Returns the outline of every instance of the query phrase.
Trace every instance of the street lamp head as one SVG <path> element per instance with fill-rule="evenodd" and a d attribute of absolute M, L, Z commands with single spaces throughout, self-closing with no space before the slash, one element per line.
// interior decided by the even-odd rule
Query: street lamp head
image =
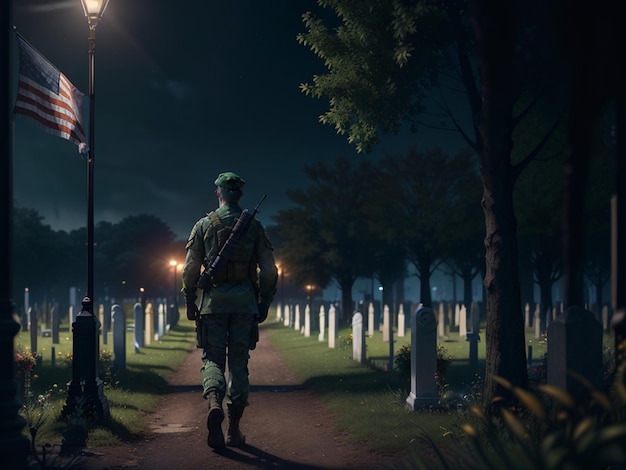
<path fill-rule="evenodd" d="M 91 27 L 95 27 L 98 21 L 102 16 L 110 0 L 81 0 L 85 15 L 88 19 L 89 24 Z"/>
<path fill-rule="evenodd" d="M 170 260 L 169 265 L 173 267 L 177 266 L 178 264 L 178 262 L 174 260 Z"/>

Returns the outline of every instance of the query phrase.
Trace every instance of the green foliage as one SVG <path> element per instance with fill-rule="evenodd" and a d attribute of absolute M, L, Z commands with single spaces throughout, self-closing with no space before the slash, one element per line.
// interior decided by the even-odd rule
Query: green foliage
<path fill-rule="evenodd" d="M 332 125 L 339 134 L 347 134 L 349 143 L 354 143 L 359 152 L 367 152 L 378 140 L 378 133 L 397 133 L 403 120 L 412 121 L 422 108 L 422 101 L 432 79 L 432 66 L 439 60 L 446 45 L 444 20 L 438 9 L 420 2 L 361 0 L 317 0 L 320 6 L 334 11 L 341 24 L 336 28 L 329 27 L 323 19 L 310 12 L 303 14 L 303 20 L 308 32 L 298 35 L 298 41 L 323 60 L 329 73 L 314 76 L 312 83 L 301 84 L 301 91 L 315 98 L 328 98 L 331 110 L 320 116 L 321 123 Z"/>
<path fill-rule="evenodd" d="M 477 214 L 470 209 L 480 209 L 480 185 L 472 153 L 465 150 L 452 155 L 439 148 L 420 151 L 413 145 L 403 155 L 386 155 L 379 165 L 379 180 L 375 199 L 385 204 L 372 202 L 377 211 L 369 222 L 375 227 L 380 238 L 403 247 L 408 261 L 415 267 L 415 272 L 420 281 L 420 301 L 427 305 L 431 305 L 430 277 L 457 243 L 470 240 L 479 241 L 481 232 L 477 227 L 484 226 L 484 219 L 480 213 L 474 223 L 468 224 L 468 230 L 460 236 L 458 226 L 466 214 Z M 479 257 L 482 251 L 479 247 L 473 251 L 470 262 L 477 270 L 481 265 Z M 401 224 L 386 223 L 389 219 L 389 207 L 393 207 Z M 480 247 L 480 242 L 471 245 Z"/>
<path fill-rule="evenodd" d="M 448 468 L 462 457 L 465 461 L 464 468 L 507 468 L 516 469 L 539 468 L 548 470 L 565 469 L 585 469 L 606 468 L 624 463 L 626 459 L 626 386 L 624 379 L 625 363 L 615 374 L 609 393 L 605 393 L 587 386 L 588 396 L 576 399 L 566 391 L 550 385 L 538 385 L 534 391 L 516 387 L 500 377 L 496 377 L 497 382 L 515 396 L 518 404 L 513 407 L 498 405 L 505 402 L 496 400 L 493 413 L 486 415 L 479 406 L 472 406 L 466 422 L 452 436 L 459 448 L 455 454 L 443 453 L 426 434 L 422 436 L 422 441 L 427 443 L 434 449 L 435 459 L 427 462 L 415 453 L 412 458 L 418 468 Z"/>
<path fill-rule="evenodd" d="M 98 239 L 94 252 L 94 276 L 96 284 L 108 286 L 108 294 L 117 298 L 135 296 L 141 286 L 152 295 L 158 292 L 172 292 L 171 269 L 168 263 L 172 257 L 179 259 L 185 254 L 182 245 L 174 241 L 175 235 L 165 223 L 151 215 L 139 215 L 125 218 L 118 223 L 99 222 L 94 229 Z M 16 207 L 13 214 L 14 242 L 13 253 L 20 255 L 13 264 L 13 276 L 14 298 L 22 298 L 25 287 L 29 288 L 32 305 L 60 298 L 60 292 L 66 293 L 69 286 L 83 285 L 86 263 L 83 251 L 86 237 L 86 229 L 82 228 L 68 233 L 64 231 L 53 231 L 36 210 Z"/>
<path fill-rule="evenodd" d="M 340 286 L 344 295 L 343 301 L 347 307 L 341 308 L 345 315 L 351 312 L 351 287 L 358 277 L 371 274 L 374 269 L 374 258 L 362 254 L 374 251 L 374 243 L 368 231 L 368 221 L 363 215 L 369 192 L 363 190 L 364 185 L 372 184 L 375 169 L 371 162 L 365 161 L 356 162 L 346 157 L 338 157 L 333 164 L 316 163 L 305 167 L 305 172 L 310 180 L 310 185 L 304 189 L 288 191 L 288 198 L 299 207 L 279 211 L 274 218 L 278 225 L 277 229 L 283 242 L 278 258 L 289 274 L 290 282 L 297 284 L 312 284 L 324 288 L 332 278 Z"/>

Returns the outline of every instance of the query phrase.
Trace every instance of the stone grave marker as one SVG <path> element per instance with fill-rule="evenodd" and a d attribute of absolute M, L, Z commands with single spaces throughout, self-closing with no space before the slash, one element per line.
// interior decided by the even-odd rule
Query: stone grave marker
<path fill-rule="evenodd" d="M 35 307 L 29 307 L 29 314 L 30 322 L 29 327 L 31 346 L 31 352 L 38 352 L 38 312 L 36 304 Z"/>
<path fill-rule="evenodd" d="M 406 331 L 406 324 L 404 310 L 403 305 L 401 302 L 399 306 L 398 317 L 398 336 L 401 337 L 405 337 Z"/>
<path fill-rule="evenodd" d="M 459 319 L 459 336 L 462 337 L 466 337 L 467 335 L 467 311 L 465 305 L 460 306 Z"/>
<path fill-rule="evenodd" d="M 296 304 L 295 307 L 294 327 L 295 331 L 299 331 L 301 326 L 300 313 L 300 308 L 299 304 Z"/>
<path fill-rule="evenodd" d="M 334 349 L 336 341 L 336 313 L 335 306 L 331 304 L 329 311 L 329 315 L 328 338 L 328 347 Z"/>
<path fill-rule="evenodd" d="M 164 336 L 165 328 L 165 304 L 163 303 L 159 303 L 158 308 L 157 332 L 155 336 L 157 340 L 159 340 Z"/>
<path fill-rule="evenodd" d="M 319 331 L 318 340 L 322 343 L 325 339 L 325 327 L 326 329 L 325 320 L 325 309 L 323 305 L 320 306 L 319 317 Z"/>
<path fill-rule="evenodd" d="M 352 352 L 353 360 L 362 364 L 365 362 L 366 355 L 365 354 L 365 335 L 363 321 L 363 315 L 359 312 L 354 312 L 352 319 L 352 346 L 353 351 Z"/>
<path fill-rule="evenodd" d="M 141 302 L 136 302 L 133 309 L 134 319 L 134 342 L 135 352 L 139 354 L 139 348 L 144 347 L 144 323 L 145 325 L 143 308 Z"/>
<path fill-rule="evenodd" d="M 438 337 L 441 338 L 445 338 L 445 325 L 444 310 L 444 306 L 442 302 L 441 303 L 440 301 L 438 310 L 437 329 Z"/>
<path fill-rule="evenodd" d="M 284 309 L 284 320 L 283 325 L 285 326 L 289 326 L 290 322 L 290 306 L 288 305 L 286 305 Z"/>
<path fill-rule="evenodd" d="M 437 324 L 435 315 L 431 308 L 422 306 L 416 310 L 411 319 L 411 390 L 405 402 L 414 410 L 424 405 L 438 404 L 439 398 L 435 376 L 437 369 Z"/>
<path fill-rule="evenodd" d="M 153 307 L 150 301 L 146 306 L 145 310 L 144 319 L 144 345 L 146 346 L 150 345 L 153 337 L 154 324 L 153 317 Z"/>
<path fill-rule="evenodd" d="M 124 312 L 121 306 L 115 303 L 111 308 L 112 311 L 113 335 L 114 367 L 119 371 L 124 371 L 126 367 L 126 320 Z"/>
<path fill-rule="evenodd" d="M 30 293 L 29 288 L 25 288 L 24 293 L 24 309 L 21 321 L 22 329 L 27 332 L 30 324 Z"/>
<path fill-rule="evenodd" d="M 111 306 L 107 299 L 103 305 L 103 320 L 102 324 L 103 344 L 107 344 L 106 340 L 108 336 L 112 331 L 111 327 L 112 319 L 112 311 Z"/>
<path fill-rule="evenodd" d="M 310 337 L 311 327 L 311 316 L 310 307 L 308 304 L 305 307 L 304 322 L 304 336 L 306 337 Z"/>
<path fill-rule="evenodd" d="M 374 336 L 375 324 L 375 314 L 374 307 L 373 303 L 370 302 L 368 308 L 368 334 L 369 338 Z"/>
<path fill-rule="evenodd" d="M 587 379 L 596 390 L 601 390 L 603 384 L 602 349 L 602 326 L 596 319 L 593 313 L 578 306 L 573 306 L 557 317 L 548 327 L 547 383 L 566 390 L 577 399 L 586 394 L 586 389 L 580 381 L 570 375 L 569 371 L 576 373 Z"/>

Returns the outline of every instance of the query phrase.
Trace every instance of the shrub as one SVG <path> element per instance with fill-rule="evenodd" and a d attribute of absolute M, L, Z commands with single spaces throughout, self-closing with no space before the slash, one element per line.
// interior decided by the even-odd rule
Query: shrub
<path fill-rule="evenodd" d="M 457 432 L 445 431 L 454 442 L 453 451 L 440 449 L 428 435 L 423 434 L 420 439 L 432 448 L 434 457 L 429 461 L 415 452 L 411 458 L 411 468 L 450 468 L 462 462 L 464 468 L 503 468 L 514 469 L 539 468 L 548 470 L 565 469 L 592 469 L 624 464 L 626 460 L 626 388 L 625 378 L 626 363 L 613 375 L 613 381 L 608 394 L 594 389 L 583 377 L 576 376 L 586 387 L 588 394 L 586 398 L 577 400 L 566 391 L 550 385 L 540 384 L 532 391 L 514 386 L 504 379 L 496 377 L 497 382 L 516 397 L 517 404 L 513 406 L 498 405 L 506 402 L 495 399 L 492 415 L 487 416 L 478 406 L 472 406 L 467 421 L 459 426 Z"/>
<path fill-rule="evenodd" d="M 438 386 L 439 394 L 442 397 L 448 385 L 445 379 L 445 372 L 450 363 L 453 359 L 453 356 L 449 354 L 446 348 L 441 345 L 437 347 L 437 362 L 435 376 L 436 382 Z M 402 378 L 406 380 L 410 380 L 411 374 L 411 345 L 402 345 L 394 356 L 394 364 L 397 371 Z"/>

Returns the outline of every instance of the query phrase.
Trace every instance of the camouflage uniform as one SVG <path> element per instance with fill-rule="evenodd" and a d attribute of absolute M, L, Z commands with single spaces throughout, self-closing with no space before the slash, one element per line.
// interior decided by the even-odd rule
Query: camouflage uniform
<path fill-rule="evenodd" d="M 204 344 L 198 344 L 203 350 L 202 384 L 204 398 L 209 398 L 213 392 L 220 406 L 225 393 L 230 412 L 232 407 L 240 417 L 248 403 L 249 388 L 248 371 L 248 362 L 255 318 L 259 313 L 259 305 L 269 306 L 275 294 L 278 277 L 271 244 L 260 222 L 253 218 L 246 233 L 232 253 L 225 268 L 220 271 L 202 294 L 199 310 L 198 328 L 203 328 Z M 186 297 L 195 300 L 196 296 L 194 287 L 200 275 L 201 267 L 205 256 L 214 257 L 226 241 L 242 210 L 237 202 L 225 202 L 217 209 L 201 219 L 194 225 L 186 245 L 186 260 L 182 275 L 183 287 Z M 232 172 L 221 174 L 215 182 L 216 186 L 236 191 L 242 188 L 244 181 Z M 224 379 L 227 352 L 229 375 L 228 387 Z M 252 348 L 257 340 L 252 339 Z M 212 430 L 209 426 L 209 439 Z"/>

